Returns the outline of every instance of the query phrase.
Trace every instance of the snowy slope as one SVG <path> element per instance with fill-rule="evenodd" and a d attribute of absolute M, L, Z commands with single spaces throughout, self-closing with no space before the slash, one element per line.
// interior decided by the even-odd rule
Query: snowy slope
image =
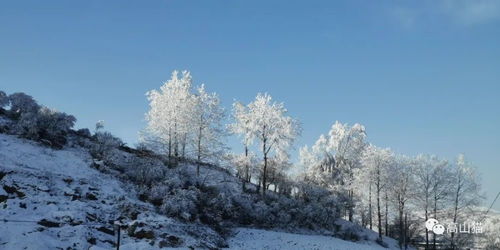
<path fill-rule="evenodd" d="M 153 205 L 139 201 L 132 185 L 121 181 L 112 175 L 105 174 L 91 167 L 93 162 L 87 150 L 76 146 L 58 150 L 53 150 L 32 141 L 21 139 L 11 135 L 0 134 L 0 249 L 114 249 L 116 236 L 113 226 L 114 221 L 119 219 L 129 227 L 122 230 L 121 237 L 121 249 L 153 249 L 177 247 L 184 248 L 216 248 L 224 243 L 220 236 L 207 226 L 197 223 L 186 223 L 156 213 L 156 209 Z M 383 249 L 373 241 L 377 235 L 368 229 L 360 232 L 364 239 L 356 243 L 328 236 L 297 234 L 253 229 L 237 228 L 231 238 L 227 239 L 229 249 Z M 240 184 L 235 177 L 216 169 L 202 168 L 202 177 L 212 185 L 219 185 L 232 192 L 238 192 Z M 395 240 L 387 238 L 383 240 L 388 243 L 391 249 L 397 249 Z M 338 220 L 342 228 L 352 226 L 349 222 Z"/>
<path fill-rule="evenodd" d="M 116 237 L 113 231 L 113 221 L 121 217 L 124 222 L 137 228 L 134 233 L 122 232 L 122 241 L 123 249 L 153 249 L 162 246 L 201 246 L 210 247 L 212 241 L 217 240 L 217 234 L 209 229 L 200 225 L 183 224 L 173 219 L 156 214 L 152 205 L 138 201 L 132 188 L 112 177 L 101 173 L 90 167 L 92 160 L 86 151 L 78 148 L 71 148 L 63 150 L 54 150 L 39 146 L 34 142 L 6 135 L 0 133 L 0 249 L 87 249 L 91 247 L 108 249 L 113 248 Z"/>

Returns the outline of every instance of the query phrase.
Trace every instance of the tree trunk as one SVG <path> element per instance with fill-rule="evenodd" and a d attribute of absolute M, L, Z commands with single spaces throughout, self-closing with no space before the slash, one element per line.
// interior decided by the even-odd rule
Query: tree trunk
<path fill-rule="evenodd" d="M 437 200 L 436 193 L 434 193 L 434 219 L 438 220 L 437 215 Z M 436 234 L 433 234 L 433 249 L 436 249 Z"/>
<path fill-rule="evenodd" d="M 259 193 L 261 189 L 262 180 L 262 176 L 259 176 L 257 186 L 257 193 Z"/>
<path fill-rule="evenodd" d="M 369 224 L 370 230 L 373 230 L 372 225 L 373 225 L 372 216 L 372 183 L 370 180 L 369 187 Z"/>
<path fill-rule="evenodd" d="M 172 139 L 171 128 L 169 128 L 168 143 L 168 157 L 169 161 L 171 160 L 172 152 Z"/>
<path fill-rule="evenodd" d="M 266 139 L 264 139 L 263 142 L 263 146 L 264 164 L 263 168 L 262 187 L 262 195 L 265 196 L 266 183 L 267 167 L 267 152 L 266 143 Z"/>
<path fill-rule="evenodd" d="M 454 210 L 453 222 L 454 224 L 457 222 L 458 212 L 458 205 L 460 189 L 461 189 L 460 182 L 460 178 L 458 183 L 456 193 L 455 192 Z M 455 235 L 452 231 L 451 236 L 451 241 L 452 249 L 454 249 L 456 248 L 454 238 Z"/>
<path fill-rule="evenodd" d="M 426 244 L 425 248 L 428 249 L 429 247 L 429 231 L 426 227 L 425 232 L 426 230 Z M 429 218 L 428 217 L 428 211 L 427 204 L 426 202 L 425 209 L 425 220 L 426 222 Z"/>
<path fill-rule="evenodd" d="M 245 145 L 245 163 L 246 161 L 245 168 L 245 174 L 244 179 L 242 183 L 243 187 L 243 190 L 247 189 L 246 188 L 246 182 L 249 182 L 249 166 L 247 162 L 248 158 L 248 147 L 249 146 Z"/>
<path fill-rule="evenodd" d="M 178 148 L 178 136 L 177 129 L 177 125 L 175 122 L 174 127 L 174 155 L 176 159 L 177 159 L 179 155 Z"/>
<path fill-rule="evenodd" d="M 182 158 L 185 159 L 186 159 L 185 153 L 187 141 L 187 134 L 185 133 L 182 140 Z"/>
<path fill-rule="evenodd" d="M 404 244 L 404 218 L 403 220 L 404 212 L 404 206 L 400 199 L 399 204 L 399 209 L 398 207 L 399 213 L 399 243 L 401 249 Z M 400 196 L 399 198 L 401 198 Z"/>
<path fill-rule="evenodd" d="M 197 175 L 199 178 L 200 173 L 201 155 L 201 151 L 202 151 L 201 147 L 202 133 L 202 126 L 199 127 L 198 141 L 197 145 L 198 149 L 197 160 Z"/>
<path fill-rule="evenodd" d="M 382 240 L 382 224 L 381 215 L 380 196 L 381 185 L 380 180 L 380 169 L 381 168 L 377 167 L 377 205 L 378 221 L 378 225 L 379 239 Z"/>
<path fill-rule="evenodd" d="M 351 223 L 353 220 L 354 209 L 353 200 L 353 191 L 351 190 L 348 191 L 349 196 L 348 213 L 348 219 Z"/>
<path fill-rule="evenodd" d="M 405 213 L 404 224 L 404 245 L 406 250 L 408 248 L 407 235 L 408 228 L 407 217 L 407 213 Z"/>
<path fill-rule="evenodd" d="M 385 194 L 385 235 L 388 236 L 389 236 L 388 231 L 388 194 L 386 189 Z"/>

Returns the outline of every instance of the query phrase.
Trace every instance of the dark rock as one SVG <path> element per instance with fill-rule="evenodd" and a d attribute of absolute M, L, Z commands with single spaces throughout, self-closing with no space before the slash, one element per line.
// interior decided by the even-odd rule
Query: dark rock
<path fill-rule="evenodd" d="M 73 181 L 74 180 L 70 177 L 66 178 L 64 178 L 63 181 L 68 184 L 71 184 Z"/>
<path fill-rule="evenodd" d="M 0 180 L 1 180 L 8 174 L 5 172 L 1 172 L 0 170 Z"/>
<path fill-rule="evenodd" d="M 155 236 L 153 231 L 141 229 L 141 230 L 138 231 L 133 233 L 131 236 L 132 236 L 139 239 L 154 239 L 155 237 Z"/>
<path fill-rule="evenodd" d="M 14 194 L 17 190 L 18 189 L 13 186 L 4 185 L 3 188 L 5 191 L 6 192 L 9 194 Z"/>
<path fill-rule="evenodd" d="M 87 193 L 86 195 L 86 199 L 91 200 L 98 200 L 98 199 L 95 194 L 91 193 Z"/>
<path fill-rule="evenodd" d="M 49 221 L 45 219 L 40 220 L 37 224 L 47 227 L 59 227 L 61 226 L 60 223 Z"/>
<path fill-rule="evenodd" d="M 19 191 L 17 187 L 13 186 L 4 185 L 3 188 L 8 194 L 15 194 L 20 198 L 24 198 L 25 196 L 25 194 L 23 192 Z"/>
<path fill-rule="evenodd" d="M 27 208 L 26 203 L 21 203 L 23 202 L 19 203 L 19 207 L 22 208 L 26 209 Z"/>
<path fill-rule="evenodd" d="M 83 222 L 81 221 L 71 221 L 70 224 L 71 226 L 75 226 L 83 224 Z"/>
<path fill-rule="evenodd" d="M 96 238 L 90 237 L 92 238 L 87 239 L 87 242 L 93 245 L 96 245 Z"/>
<path fill-rule="evenodd" d="M 97 220 L 97 216 L 94 214 L 87 213 L 86 218 L 88 221 L 95 221 Z"/>
<path fill-rule="evenodd" d="M 113 235 L 114 237 L 114 230 L 106 228 L 107 227 L 102 227 L 102 226 L 96 229 L 99 231 L 110 235 Z"/>
<path fill-rule="evenodd" d="M 0 203 L 6 201 L 8 198 L 8 196 L 2 195 L 0 195 Z"/>
<path fill-rule="evenodd" d="M 72 201 L 79 200 L 81 199 L 81 196 L 77 195 L 72 195 Z"/>
<path fill-rule="evenodd" d="M 16 193 L 19 198 L 24 198 L 25 197 L 25 193 L 21 192 L 22 191 L 17 191 Z"/>
<path fill-rule="evenodd" d="M 168 236 L 167 235 L 164 239 L 159 242 L 159 246 L 160 248 L 169 247 L 178 247 L 182 245 L 183 244 L 183 240 L 180 238 L 176 236 L 172 235 Z"/>

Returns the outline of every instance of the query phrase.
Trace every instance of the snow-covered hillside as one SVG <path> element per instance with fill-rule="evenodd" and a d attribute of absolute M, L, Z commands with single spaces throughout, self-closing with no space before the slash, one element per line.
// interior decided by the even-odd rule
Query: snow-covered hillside
<path fill-rule="evenodd" d="M 331 236 L 303 235 L 244 228 L 237 228 L 226 241 L 211 228 L 202 224 L 182 221 L 159 214 L 153 205 L 139 200 L 133 185 L 122 181 L 112 175 L 103 173 L 94 168 L 95 164 L 87 150 L 75 145 L 59 150 L 54 150 L 33 141 L 18 138 L 12 135 L 0 134 L 0 225 L 0 249 L 110 249 L 115 246 L 116 236 L 113 223 L 118 219 L 128 226 L 123 228 L 121 235 L 121 249 L 152 249 L 178 247 L 185 248 L 217 248 L 224 245 L 232 249 L 382 249 L 374 241 L 376 234 L 368 230 L 364 231 L 365 236 L 357 243 L 341 240 Z M 223 185 L 227 189 L 238 189 L 239 185 L 226 172 L 203 167 L 202 173 L 212 185 Z M 385 238 L 391 248 L 397 249 L 395 240 Z M 345 226 L 350 224 L 340 220 Z"/>
<path fill-rule="evenodd" d="M 121 236 L 122 249 L 127 249 L 190 246 L 214 247 L 213 242 L 220 238 L 215 232 L 203 226 L 180 223 L 173 219 L 155 213 L 152 205 L 137 200 L 133 188 L 108 175 L 103 174 L 90 167 L 92 161 L 89 155 L 83 149 L 73 148 L 62 150 L 54 150 L 39 146 L 34 142 L 8 135 L 0 134 L 0 214 L 0 249 L 87 249 L 93 245 L 107 249 L 114 247 L 116 238 L 113 228 L 114 220 L 121 219 L 131 226 Z"/>

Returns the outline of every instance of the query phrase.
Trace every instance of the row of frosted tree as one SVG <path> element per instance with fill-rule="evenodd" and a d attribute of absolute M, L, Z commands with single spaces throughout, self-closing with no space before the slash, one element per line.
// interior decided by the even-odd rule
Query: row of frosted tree
<path fill-rule="evenodd" d="M 275 194 L 313 201 L 315 192 L 336 200 L 337 211 L 348 220 L 377 231 L 381 240 L 383 235 L 397 237 L 402 247 L 423 234 L 426 248 L 438 244 L 446 244 L 453 247 L 464 246 L 469 239 L 452 233 L 448 238 L 440 238 L 426 230 L 422 232 L 421 221 L 433 218 L 451 223 L 459 223 L 480 200 L 478 178 L 473 168 L 461 154 L 455 162 L 449 162 L 435 156 L 421 155 L 414 157 L 399 155 L 387 148 L 381 148 L 368 143 L 364 125 L 357 124 L 351 125 L 335 122 L 326 136 L 322 134 L 313 146 L 300 148 L 299 164 L 292 164 L 289 159 L 289 150 L 301 130 L 299 122 L 288 115 L 283 103 L 274 102 L 269 94 L 258 94 L 254 101 L 248 104 L 234 102 L 229 124 L 225 124 L 227 114 L 221 105 L 217 94 L 207 92 L 204 85 L 193 86 L 191 74 L 186 71 L 181 73 L 174 71 L 170 79 L 158 90 L 153 90 L 147 93 L 150 109 L 146 116 L 148 126 L 141 134 L 142 145 L 159 153 L 166 154 L 173 164 L 186 159 L 195 160 L 198 165 L 198 176 L 200 163 L 214 163 L 229 162 L 244 185 L 255 185 L 264 196 L 269 189 Z M 240 136 L 243 150 L 241 154 L 231 153 L 223 142 L 229 134 Z"/>
<path fill-rule="evenodd" d="M 357 124 L 350 126 L 336 122 L 326 136 L 322 134 L 311 148 L 305 147 L 300 150 L 300 164 L 305 168 L 299 179 L 324 187 L 343 200 L 342 209 L 349 221 L 353 221 L 355 213 L 360 224 L 378 231 L 381 240 L 383 235 L 398 237 L 400 244 L 406 246 L 420 234 L 425 235 L 423 241 L 426 247 L 436 249 L 437 239 L 440 245 L 445 244 L 454 248 L 467 246 L 473 243 L 471 235 L 467 235 L 452 233 L 446 236 L 438 236 L 423 227 L 423 223 L 430 218 L 438 219 L 443 224 L 461 224 L 472 218 L 475 206 L 479 204 L 481 198 L 479 180 L 472 165 L 466 161 L 464 155 L 459 155 L 454 163 L 434 156 L 422 155 L 411 157 L 397 154 L 387 148 L 381 148 L 365 142 L 366 134 L 364 126 Z"/>

